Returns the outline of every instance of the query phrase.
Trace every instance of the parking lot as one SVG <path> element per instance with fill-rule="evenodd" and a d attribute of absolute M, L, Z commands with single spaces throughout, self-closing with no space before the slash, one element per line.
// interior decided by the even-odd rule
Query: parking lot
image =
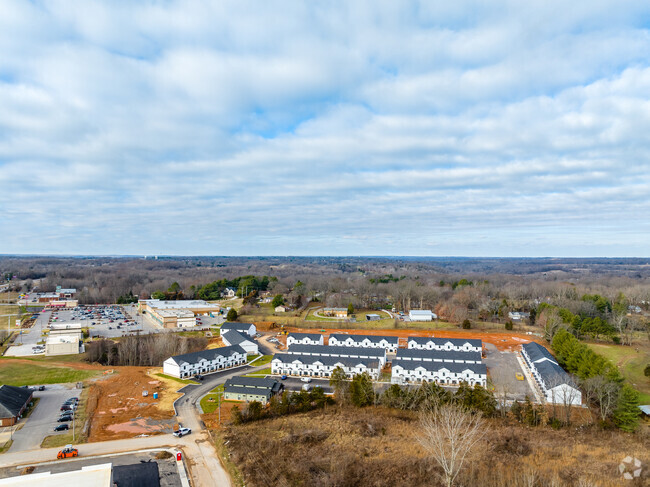
<path fill-rule="evenodd" d="M 38 449 L 46 436 L 66 433 L 65 431 L 59 432 L 54 432 L 54 427 L 62 423 L 57 423 L 60 413 L 60 408 L 63 402 L 69 398 L 78 396 L 80 391 L 69 386 L 63 385 L 47 385 L 45 391 L 34 391 L 34 397 L 40 399 L 31 415 L 27 418 L 20 421 L 24 425 L 12 433 L 13 442 L 9 451 L 14 452 L 29 450 Z"/>
<path fill-rule="evenodd" d="M 526 395 L 533 401 L 536 397 L 531 388 L 527 380 L 518 380 L 515 373 L 521 373 L 525 378 L 525 373 L 517 360 L 517 352 L 501 351 L 497 350 L 495 346 L 489 343 L 485 343 L 487 354 L 484 360 L 489 372 L 491 380 L 495 388 L 495 395 L 505 394 L 508 399 L 524 400 Z"/>

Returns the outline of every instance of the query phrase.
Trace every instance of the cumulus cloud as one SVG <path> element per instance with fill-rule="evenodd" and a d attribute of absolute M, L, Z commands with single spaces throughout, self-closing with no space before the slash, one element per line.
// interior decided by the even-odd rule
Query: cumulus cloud
<path fill-rule="evenodd" d="M 646 255 L 650 242 L 650 142 L 650 34 L 644 21 L 650 12 L 644 1 L 612 6 L 610 2 L 494 2 L 490 3 L 388 2 L 224 2 L 210 3 L 45 0 L 30 3 L 8 0 L 0 5 L 0 218 L 3 230 L 1 253 L 431 255 Z"/>

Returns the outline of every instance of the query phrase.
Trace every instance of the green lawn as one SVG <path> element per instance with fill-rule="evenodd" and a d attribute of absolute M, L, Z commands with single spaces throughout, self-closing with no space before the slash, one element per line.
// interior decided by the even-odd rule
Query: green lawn
<path fill-rule="evenodd" d="M 634 347 L 610 344 L 594 344 L 588 343 L 589 347 L 618 366 L 621 373 L 641 394 L 641 404 L 650 404 L 650 378 L 644 376 L 644 368 L 650 361 L 650 353 L 647 348 L 639 348 L 638 353 Z"/>
<path fill-rule="evenodd" d="M 254 362 L 253 366 L 259 366 L 268 364 L 272 361 L 273 357 L 273 355 L 263 355 L 263 356 Z M 249 363 L 253 360 L 256 360 L 254 359 L 261 356 L 258 355 L 256 356 L 250 356 L 253 358 L 250 358 Z"/>
<path fill-rule="evenodd" d="M 267 367 L 269 368 L 262 369 L 258 371 L 255 371 L 245 375 L 247 377 L 264 377 L 271 374 L 271 367 Z"/>
<path fill-rule="evenodd" d="M 173 380 L 174 381 L 183 384 L 199 384 L 199 382 L 192 380 L 188 379 L 184 379 L 178 378 L 161 373 L 157 373 L 153 375 L 155 375 L 165 379 Z"/>
<path fill-rule="evenodd" d="M 0 361 L 0 384 L 4 384 L 18 386 L 78 382 L 98 375 L 99 371 L 79 370 L 66 367 L 60 367 L 30 364 L 16 364 L 14 363 L 4 364 Z"/>
<path fill-rule="evenodd" d="M 224 389 L 224 385 L 218 386 L 200 400 L 201 409 L 207 414 L 214 412 L 218 407 L 218 395 L 221 394 L 222 396 Z"/>

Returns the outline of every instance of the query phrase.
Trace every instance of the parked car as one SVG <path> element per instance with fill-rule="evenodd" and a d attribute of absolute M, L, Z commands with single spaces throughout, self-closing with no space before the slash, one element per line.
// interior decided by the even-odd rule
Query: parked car
<path fill-rule="evenodd" d="M 281 378 L 281 380 L 285 380 L 287 379 L 287 375 L 283 375 L 279 378 Z"/>
<path fill-rule="evenodd" d="M 45 390 L 45 386 L 43 385 L 39 386 L 38 389 L 39 391 L 43 391 Z"/>
<path fill-rule="evenodd" d="M 76 409 L 76 405 L 72 404 L 65 404 L 61 406 L 60 411 L 73 411 Z"/>
<path fill-rule="evenodd" d="M 302 390 L 305 391 L 310 391 L 312 387 L 310 384 L 305 384 L 302 386 Z"/>
<path fill-rule="evenodd" d="M 57 459 L 63 459 L 67 458 L 76 457 L 78 456 L 78 451 L 77 449 L 72 447 L 72 445 L 67 445 L 60 451 L 59 451 L 57 455 Z M 63 426 L 68 426 L 66 425 L 60 425 Z"/>
<path fill-rule="evenodd" d="M 302 377 L 301 380 L 302 382 L 309 383 L 313 380 L 312 379 L 311 377 Z"/>
<path fill-rule="evenodd" d="M 191 429 L 189 428 L 180 428 L 180 429 L 174 432 L 173 431 L 173 435 L 177 437 L 181 437 L 191 433 Z"/>
<path fill-rule="evenodd" d="M 72 420 L 74 416 L 70 415 L 63 415 L 65 416 L 60 416 L 57 421 L 58 422 L 68 422 Z"/>
<path fill-rule="evenodd" d="M 203 376 L 199 374 L 198 374 L 194 376 L 195 379 L 200 381 L 204 380 L 204 376 Z"/>
<path fill-rule="evenodd" d="M 57 425 L 54 429 L 54 431 L 60 431 L 69 430 L 69 425 L 67 424 L 59 424 L 61 425 Z"/>

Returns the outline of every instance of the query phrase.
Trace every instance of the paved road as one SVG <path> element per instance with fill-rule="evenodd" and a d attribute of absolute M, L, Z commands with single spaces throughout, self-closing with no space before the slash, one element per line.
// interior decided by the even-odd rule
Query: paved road
<path fill-rule="evenodd" d="M 39 401 L 31 415 L 25 421 L 24 426 L 13 433 L 13 443 L 8 452 L 16 452 L 35 449 L 39 448 L 45 436 L 66 433 L 65 431 L 56 434 L 53 430 L 56 425 L 61 424 L 57 422 L 60 412 L 61 405 L 67 398 L 78 396 L 79 391 L 75 389 L 59 386 L 47 386 L 46 391 L 35 391 L 33 396 L 39 398 Z"/>
<path fill-rule="evenodd" d="M 22 334 L 18 336 L 11 347 L 6 351 L 5 356 L 34 356 L 32 349 L 42 338 L 41 335 L 42 330 L 47 329 L 48 322 L 51 311 L 41 312 L 34 324 L 30 329 L 22 330 Z"/>
<path fill-rule="evenodd" d="M 527 395 L 531 400 L 536 397 L 527 380 L 521 381 L 516 379 L 516 372 L 525 373 L 518 361 L 516 352 L 499 352 L 493 344 L 485 343 L 487 353 L 484 361 L 489 371 L 491 379 L 495 387 L 495 393 L 500 395 L 503 394 L 509 400 L 515 400 L 523 401 Z"/>

